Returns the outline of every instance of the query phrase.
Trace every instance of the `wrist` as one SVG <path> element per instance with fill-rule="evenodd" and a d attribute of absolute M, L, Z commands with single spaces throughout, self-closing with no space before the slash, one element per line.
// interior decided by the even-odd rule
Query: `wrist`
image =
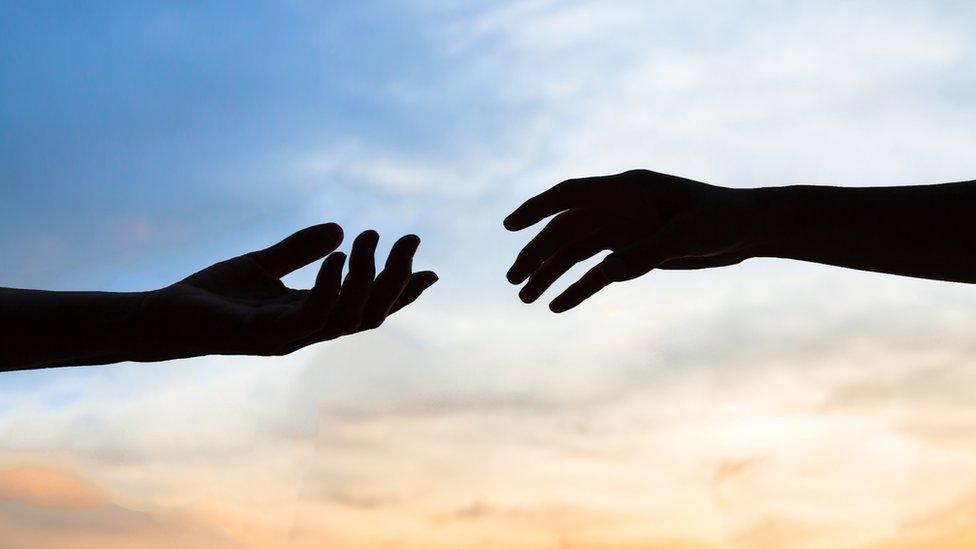
<path fill-rule="evenodd" d="M 145 323 L 140 320 L 140 311 L 147 292 L 94 292 L 88 293 L 69 294 L 63 306 L 68 313 L 68 325 L 77 324 L 75 338 L 67 337 L 71 350 L 67 351 L 65 364 L 82 365 L 108 364 L 127 361 L 136 361 L 142 355 Z"/>
<path fill-rule="evenodd" d="M 126 361 L 142 361 L 147 355 L 148 333 L 151 320 L 148 316 L 149 312 L 144 303 L 155 293 L 152 291 L 124 293 L 120 295 L 122 302 L 119 309 L 120 314 L 114 317 L 116 324 L 116 331 L 119 335 L 118 348 Z"/>
<path fill-rule="evenodd" d="M 742 190 L 749 205 L 751 222 L 746 237 L 746 249 L 750 257 L 781 257 L 783 249 L 797 238 L 797 234 L 803 225 L 803 213 L 802 202 L 797 195 L 797 187 L 788 186 L 786 187 L 763 187 Z"/>

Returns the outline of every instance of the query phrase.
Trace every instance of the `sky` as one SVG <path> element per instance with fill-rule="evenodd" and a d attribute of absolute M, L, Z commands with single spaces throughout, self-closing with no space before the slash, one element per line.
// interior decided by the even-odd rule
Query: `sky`
<path fill-rule="evenodd" d="M 374 227 L 384 252 L 398 235 L 414 232 L 424 238 L 415 266 L 437 270 L 441 279 L 420 301 L 375 330 L 276 358 L 206 357 L 180 361 L 11 373 L 0 378 L 0 546 L 7 548 L 145 547 L 344 548 L 924 548 L 976 546 L 976 337 L 976 293 L 966 286 L 771 260 L 700 272 L 655 272 L 637 281 L 612 286 L 567 315 L 520 303 L 503 274 L 530 234 L 507 233 L 500 220 L 521 201 L 565 178 L 646 168 L 736 188 L 794 184 L 897 185 L 971 180 L 976 172 L 976 5 L 970 2 L 763 1 L 665 2 L 576 0 L 311 2 L 4 2 L 0 5 L 0 286 L 68 290 L 136 291 L 162 287 L 214 262 L 265 246 L 305 225 L 336 220 L 351 234 Z M 315 275 L 311 268 L 289 276 L 287 283 L 306 288 Z"/>

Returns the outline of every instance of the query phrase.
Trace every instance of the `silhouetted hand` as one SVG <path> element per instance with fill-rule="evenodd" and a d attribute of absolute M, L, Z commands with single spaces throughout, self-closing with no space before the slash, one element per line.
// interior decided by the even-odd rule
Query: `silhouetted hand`
<path fill-rule="evenodd" d="M 695 269 L 731 265 L 747 258 L 746 248 L 755 241 L 758 221 L 755 204 L 744 190 L 725 188 L 645 170 L 635 170 L 615 175 L 567 180 L 528 200 L 505 219 L 505 228 L 514 231 L 522 230 L 552 215 L 557 214 L 522 250 L 506 276 L 513 285 L 528 280 L 519 295 L 524 302 L 531 303 L 573 266 L 605 250 L 614 251 L 552 301 L 549 308 L 556 313 L 569 310 L 611 283 L 636 278 L 656 268 L 673 269 Z"/>
<path fill-rule="evenodd" d="M 416 235 L 403 236 L 393 245 L 383 271 L 377 276 L 373 258 L 378 239 L 376 231 L 365 231 L 356 238 L 350 254 L 349 271 L 343 282 L 342 275 L 345 253 L 333 252 L 342 241 L 343 234 L 340 226 L 330 223 L 307 228 L 268 248 L 218 263 L 166 288 L 149 293 L 136 313 L 134 322 L 144 339 L 138 343 L 136 360 L 150 361 L 211 354 L 283 355 L 311 344 L 378 327 L 387 316 L 416 300 L 423 291 L 438 279 L 432 271 L 412 273 L 412 258 L 420 242 Z M 323 261 L 313 288 L 307 290 L 287 288 L 279 278 L 323 257 Z"/>
<path fill-rule="evenodd" d="M 365 231 L 355 239 L 350 255 L 348 275 L 341 278 L 346 255 L 335 251 L 343 238 L 341 227 L 331 223 L 309 227 L 268 248 L 220 262 L 167 287 L 149 292 L 82 292 L 0 288 L 0 324 L 5 328 L 0 343 L 0 371 L 136 361 L 147 362 L 214 354 L 235 355 L 283 355 L 308 345 L 381 326 L 387 316 L 414 302 L 438 278 L 432 271 L 412 272 L 412 260 L 421 240 L 416 235 L 403 236 L 393 245 L 382 272 L 377 276 L 373 258 L 379 236 L 373 231 Z M 280 280 L 282 276 L 324 257 L 312 289 L 289 289 Z"/>
<path fill-rule="evenodd" d="M 549 303 L 555 313 L 569 310 L 611 283 L 636 278 L 654 269 L 695 269 L 732 265 L 752 257 L 793 259 L 862 270 L 976 284 L 976 215 L 976 181 L 914 186 L 874 187 L 791 186 L 731 189 L 644 170 L 637 170 L 611 176 L 567 180 L 528 200 L 504 220 L 508 230 L 521 230 L 558 213 L 523 249 L 506 276 L 515 285 L 527 280 L 519 295 L 523 301 L 533 302 L 568 269 L 606 249 L 614 251 Z"/>

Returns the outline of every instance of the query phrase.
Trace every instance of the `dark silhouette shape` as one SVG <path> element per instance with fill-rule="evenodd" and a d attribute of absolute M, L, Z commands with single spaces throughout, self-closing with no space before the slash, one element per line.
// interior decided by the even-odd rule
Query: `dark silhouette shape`
<path fill-rule="evenodd" d="M 856 269 L 957 282 L 976 283 L 976 181 L 920 186 L 855 188 L 819 186 L 795 186 L 742 189 L 725 188 L 646 170 L 635 170 L 615 175 L 567 180 L 526 201 L 504 220 L 505 228 L 515 231 L 524 229 L 550 216 L 556 215 L 521 251 L 506 276 L 515 285 L 527 280 L 519 295 L 526 304 L 534 301 L 574 265 L 608 249 L 613 252 L 549 303 L 553 312 L 566 312 L 613 282 L 634 279 L 654 269 L 697 269 L 732 265 L 753 257 L 787 258 Z"/>
<path fill-rule="evenodd" d="M 412 260 L 421 240 L 415 234 L 402 237 L 393 245 L 383 271 L 377 277 L 373 257 L 378 240 L 376 231 L 361 232 L 351 248 L 348 276 L 341 280 L 345 254 L 334 251 L 344 238 L 340 226 L 331 223 L 305 228 L 271 247 L 215 264 L 163 289 L 141 293 L 57 292 L 0 288 L 0 324 L 3 342 L 0 352 L 0 371 L 58 366 L 104 364 L 122 361 L 148 362 L 213 354 L 232 355 L 284 355 L 311 344 L 378 327 L 387 316 L 412 303 L 427 288 L 437 281 L 437 274 L 427 271 L 412 273 Z M 288 288 L 278 279 L 325 256 L 313 288 L 306 290 Z"/>

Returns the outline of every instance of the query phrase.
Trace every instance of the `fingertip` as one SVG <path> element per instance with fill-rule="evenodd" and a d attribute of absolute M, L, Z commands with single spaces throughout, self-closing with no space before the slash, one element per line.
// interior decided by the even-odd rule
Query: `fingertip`
<path fill-rule="evenodd" d="M 512 284 L 517 285 L 522 283 L 528 278 L 530 273 L 522 266 L 517 263 L 510 268 L 506 274 L 507 280 Z"/>
<path fill-rule="evenodd" d="M 414 276 L 418 278 L 428 287 L 439 281 L 439 276 L 435 272 L 431 271 L 423 271 L 414 274 Z"/>
<path fill-rule="evenodd" d="M 343 229 L 338 224 L 330 222 L 314 226 L 311 231 L 311 235 L 316 244 L 309 244 L 314 245 L 326 244 L 328 250 L 334 249 L 340 245 L 344 237 Z"/>
<path fill-rule="evenodd" d="M 341 265 L 345 262 L 346 258 L 347 257 L 345 253 L 340 251 L 341 252 L 335 252 L 329 255 L 327 259 L 329 261 L 335 262 Z"/>
<path fill-rule="evenodd" d="M 379 237 L 378 233 L 374 230 L 365 230 L 359 234 L 353 243 L 352 251 L 353 255 L 357 257 L 361 254 L 372 254 L 378 245 Z"/>
<path fill-rule="evenodd" d="M 400 238 L 398 242 L 403 246 L 406 246 L 411 253 L 415 252 L 421 242 L 420 237 L 414 234 L 409 234 Z"/>
<path fill-rule="evenodd" d="M 341 242 L 344 236 L 344 232 L 340 225 L 333 222 L 323 224 L 324 230 L 328 234 L 333 238 Z"/>
<path fill-rule="evenodd" d="M 523 288 L 518 295 L 520 299 L 523 303 L 530 304 L 534 302 L 538 297 L 531 292 L 527 291 L 526 288 Z"/>
<path fill-rule="evenodd" d="M 573 307 L 567 305 L 565 302 L 557 298 L 549 303 L 549 308 L 551 312 L 558 314 L 562 313 L 568 310 Z"/>
<path fill-rule="evenodd" d="M 346 255 L 342 252 L 333 252 L 324 259 L 320 268 L 315 282 L 315 286 L 319 286 L 323 284 L 331 277 L 340 275 L 346 259 Z"/>
<path fill-rule="evenodd" d="M 513 232 L 518 231 L 525 228 L 518 218 L 515 214 L 510 214 L 503 222 L 503 226 L 508 230 Z"/>

